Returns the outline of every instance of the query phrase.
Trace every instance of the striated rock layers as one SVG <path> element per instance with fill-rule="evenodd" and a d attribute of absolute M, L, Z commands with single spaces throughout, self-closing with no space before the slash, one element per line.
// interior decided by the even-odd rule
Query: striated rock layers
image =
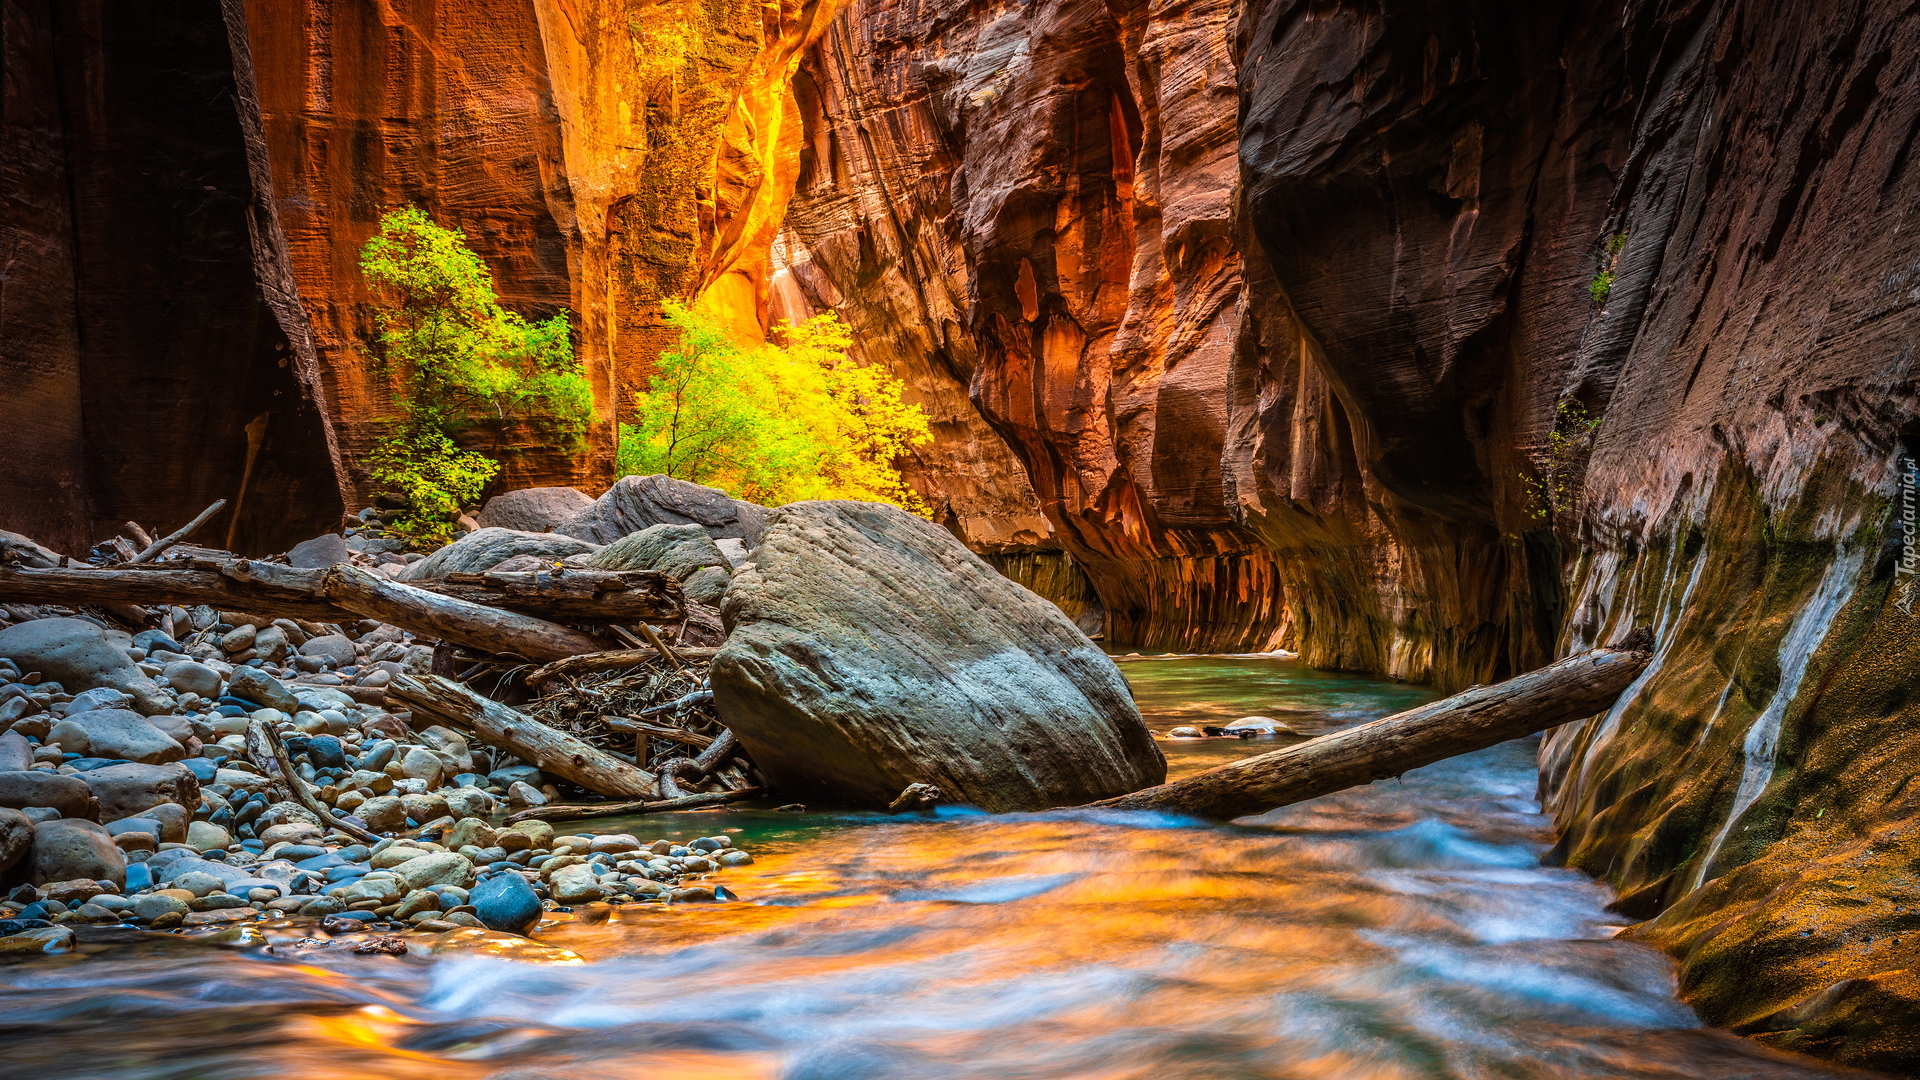
<path fill-rule="evenodd" d="M 601 414 L 584 456 L 523 430 L 474 436 L 476 446 L 504 460 L 499 489 L 555 484 L 603 487 L 612 477 L 615 407 L 637 386 L 668 337 L 659 317 L 661 301 L 705 296 L 757 328 L 766 259 L 792 179 L 796 131 L 786 86 L 800 51 L 823 30 L 832 2 L 679 0 L 636 6 L 618 0 L 434 0 L 397 6 L 342 0 L 228 0 L 256 78 L 263 183 L 271 185 L 273 217 L 285 235 L 286 317 L 309 328 L 296 338 L 326 416 L 342 484 L 350 499 L 365 492 L 359 462 L 392 420 L 388 379 L 366 349 L 373 332 L 356 254 L 385 210 L 412 204 L 464 232 L 494 273 L 504 303 L 533 318 L 569 309 Z"/>
<path fill-rule="evenodd" d="M 1712 0 L 1692 4 L 1253 0 L 1240 6 L 1043 0 L 1026 6 L 853 0 L 796 80 L 807 146 L 782 248 L 781 302 L 798 311 L 834 305 L 859 329 L 863 351 L 913 382 L 943 426 L 921 474 L 961 536 L 1001 553 L 1061 547 L 1083 565 L 1118 641 L 1221 648 L 1281 635 L 1313 662 L 1457 685 L 1490 681 L 1641 623 L 1659 632 L 1657 661 L 1615 711 L 1550 739 L 1545 780 L 1572 861 L 1615 882 L 1645 937 L 1674 951 L 1701 1015 L 1775 1044 L 1896 1070 L 1920 1068 L 1920 983 L 1911 973 L 1911 892 L 1920 810 L 1911 797 L 1920 551 L 1906 540 L 1900 454 L 1920 443 L 1913 365 L 1920 293 L 1920 183 L 1909 161 L 1920 124 L 1920 23 L 1884 0 L 1844 6 Z M 978 520 L 1020 521 L 1026 491 L 994 439 L 1009 447 L 1054 537 L 996 535 Z"/>
<path fill-rule="evenodd" d="M 935 421 L 938 440 L 914 475 L 954 530 L 978 549 L 1009 553 L 1063 549 L 1081 566 L 1105 607 L 1108 636 L 1119 642 L 1215 649 L 1266 648 L 1284 626 L 1280 568 L 1269 549 L 1237 522 L 1223 482 L 1229 394 L 1243 275 L 1231 224 L 1236 139 L 1228 0 L 1183 4 L 1045 0 L 1018 8 L 987 2 L 853 0 L 797 78 L 795 96 L 807 123 L 796 196 L 788 213 L 782 297 L 799 312 L 832 305 L 855 327 L 864 360 L 885 363 L 911 384 Z"/>

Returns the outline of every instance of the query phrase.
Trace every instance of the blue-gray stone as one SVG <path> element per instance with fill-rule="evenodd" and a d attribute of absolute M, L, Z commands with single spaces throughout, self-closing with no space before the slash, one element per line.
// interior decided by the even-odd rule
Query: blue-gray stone
<path fill-rule="evenodd" d="M 476 917 L 490 929 L 523 935 L 541 917 L 541 902 L 531 887 L 518 873 L 501 873 L 492 875 L 478 883 L 470 892 L 469 903 L 474 906 Z"/>
<path fill-rule="evenodd" d="M 397 750 L 397 746 L 392 740 L 382 739 L 370 745 L 362 755 L 360 762 L 360 767 L 369 771 L 378 772 L 384 770 L 385 766 L 392 761 Z"/>
<path fill-rule="evenodd" d="M 317 769 L 343 769 L 347 763 L 343 745 L 337 737 L 330 735 L 319 735 L 307 740 L 306 748 L 309 761 Z"/>
<path fill-rule="evenodd" d="M 178 763 L 190 770 L 200 784 L 209 784 L 215 780 L 218 767 L 215 761 L 206 757 L 195 757 L 184 759 Z"/>
<path fill-rule="evenodd" d="M 124 892 L 130 894 L 151 887 L 154 881 L 153 873 L 146 863 L 131 863 L 126 868 L 126 874 Z"/>

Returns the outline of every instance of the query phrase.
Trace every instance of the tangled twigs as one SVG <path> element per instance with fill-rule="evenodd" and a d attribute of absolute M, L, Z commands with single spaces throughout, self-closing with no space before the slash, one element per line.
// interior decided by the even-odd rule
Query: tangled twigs
<path fill-rule="evenodd" d="M 660 767 L 658 775 L 662 794 L 670 798 L 684 797 L 687 793 L 679 785 L 679 776 L 689 774 L 696 779 L 703 777 L 734 752 L 738 744 L 733 732 L 729 729 L 722 731 L 721 735 L 697 757 L 691 759 L 682 757 L 671 760 Z"/>

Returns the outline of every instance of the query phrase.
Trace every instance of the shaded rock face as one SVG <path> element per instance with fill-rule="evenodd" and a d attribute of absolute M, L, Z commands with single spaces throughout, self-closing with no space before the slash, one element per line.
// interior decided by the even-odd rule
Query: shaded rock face
<path fill-rule="evenodd" d="M 0 430 L 6 430 L 9 460 L 0 473 L 0 525 L 76 554 L 132 517 L 158 533 L 179 526 L 220 497 L 231 503 L 201 534 L 249 553 L 278 551 L 337 522 L 341 508 L 319 416 L 289 365 L 290 338 L 261 297 L 249 219 L 255 208 L 246 144 L 233 104 L 233 62 L 219 0 L 117 3 L 28 0 L 5 5 L 4 65 L 10 87 L 0 133 L 0 247 L 10 253 L 0 313 Z"/>
<path fill-rule="evenodd" d="M 1053 605 L 1008 581 L 939 527 L 891 507 L 854 502 L 803 502 L 773 512 L 760 546 L 739 572 L 721 604 L 731 633 L 712 666 L 717 709 L 780 792 L 884 807 L 911 783 L 932 783 L 950 800 L 1001 812 L 1073 805 L 1161 782 L 1166 767 L 1116 667 Z"/>
<path fill-rule="evenodd" d="M 1392 626 L 1387 653 L 1424 651 L 1443 678 L 1525 664 L 1547 646 L 1570 652 L 1637 624 L 1656 629 L 1655 664 L 1608 715 L 1560 730 L 1545 743 L 1543 784 L 1569 861 L 1613 881 L 1629 914 L 1653 920 L 1632 932 L 1682 958 L 1681 986 L 1704 1018 L 1776 1045 L 1903 1073 L 1919 1066 L 1920 989 L 1905 946 L 1916 815 L 1904 788 L 1920 734 L 1910 722 L 1917 628 L 1904 609 L 1898 457 L 1919 407 L 1911 370 L 1920 239 L 1903 227 L 1920 185 L 1906 165 L 1920 96 L 1920 34 L 1889 4 L 1834 10 L 1723 1 L 1672 11 L 1631 4 L 1572 14 L 1528 7 L 1393 5 L 1390 15 L 1280 1 L 1250 6 L 1240 28 L 1244 223 L 1249 232 L 1249 335 L 1263 344 L 1262 384 L 1300 389 L 1256 398 L 1243 499 L 1250 523 L 1278 547 L 1298 530 L 1302 493 L 1337 512 L 1341 484 L 1378 509 L 1371 520 L 1331 512 L 1308 524 L 1386 540 L 1330 554 L 1313 542 L 1296 545 L 1338 587 L 1322 597 L 1291 588 L 1307 653 L 1366 640 L 1368 624 Z M 1538 469 L 1562 399 L 1601 417 L 1590 451 L 1567 460 L 1574 486 L 1551 535 L 1529 525 L 1520 472 Z M 1261 474 L 1262 447 L 1313 445 L 1303 418 L 1328 415 L 1352 433 L 1350 465 L 1304 460 Z M 1277 363 L 1292 340 L 1299 364 Z"/>
<path fill-rule="evenodd" d="M 993 3 L 853 0 L 804 71 L 795 97 L 808 121 L 801 179 L 788 220 L 789 296 L 801 307 L 836 306 L 853 326 L 865 359 L 888 364 L 914 387 L 934 419 L 939 439 L 915 472 L 955 532 L 984 551 L 1065 549 L 1096 585 L 1114 641 L 1208 649 L 1267 648 L 1284 629 L 1279 570 L 1269 553 L 1234 518 L 1221 475 L 1242 275 L 1231 224 L 1236 102 L 1226 0 L 1171 7 L 1083 0 L 1046 0 L 1013 17 Z"/>

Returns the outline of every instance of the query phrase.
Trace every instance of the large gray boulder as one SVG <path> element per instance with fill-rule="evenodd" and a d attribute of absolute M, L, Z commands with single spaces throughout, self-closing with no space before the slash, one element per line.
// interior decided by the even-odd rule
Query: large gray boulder
<path fill-rule="evenodd" d="M 33 836 L 33 822 L 16 809 L 0 808 L 0 876 L 10 871 L 29 850 Z"/>
<path fill-rule="evenodd" d="M 690 524 L 663 524 L 649 527 L 621 538 L 587 557 L 590 567 L 607 570 L 650 570 L 664 572 L 676 582 L 684 582 L 702 568 L 724 568 L 730 573 L 733 565 L 701 526 Z"/>
<path fill-rule="evenodd" d="M 883 807 L 914 782 L 934 784 L 948 800 L 999 812 L 1073 805 L 1162 783 L 1166 766 L 1117 668 L 1057 607 L 996 572 L 942 528 L 887 505 L 838 501 L 795 503 L 772 512 L 754 556 L 741 567 L 721 606 L 732 633 L 712 664 L 712 683 L 720 715 L 781 795 Z"/>
<path fill-rule="evenodd" d="M 0 807 L 19 809 L 31 807 L 47 807 L 56 810 L 64 817 L 83 817 L 89 813 L 91 794 L 86 783 L 77 777 L 40 770 L 0 772 Z"/>
<path fill-rule="evenodd" d="M 106 830 L 98 824 L 86 820 L 58 819 L 39 823 L 34 827 L 32 845 L 27 857 L 29 882 L 36 885 L 79 878 L 109 881 L 117 887 L 125 885 L 126 859 Z"/>
<path fill-rule="evenodd" d="M 572 487 L 538 487 L 506 492 L 489 499 L 475 516 L 476 522 L 484 528 L 497 528 L 536 533 L 550 532 L 555 525 L 594 504 L 591 497 Z"/>
<path fill-rule="evenodd" d="M 53 618 L 26 621 L 0 631 L 0 656 L 14 661 L 25 672 L 40 671 L 47 679 L 59 682 L 71 694 L 103 686 L 131 695 L 141 713 L 155 714 L 173 711 L 174 698 L 139 671 L 124 649 L 110 641 L 106 631 L 94 623 L 75 618 Z"/>
<path fill-rule="evenodd" d="M 627 476 L 616 483 L 592 505 L 553 527 L 554 532 L 605 545 L 635 532 L 660 524 L 699 524 L 713 539 L 740 539 L 750 546 L 758 542 L 768 512 L 764 507 L 731 498 L 723 491 L 659 475 L 641 477 Z"/>
<path fill-rule="evenodd" d="M 322 569 L 350 561 L 352 551 L 345 537 L 329 532 L 298 544 L 286 553 L 289 565 L 304 569 Z"/>
<path fill-rule="evenodd" d="M 149 764 L 176 761 L 187 756 L 184 746 L 137 713 L 123 709 L 100 709 L 71 715 L 53 728 L 48 741 L 57 742 L 69 749 L 93 757 L 118 759 Z M 61 737 L 63 732 L 75 730 L 82 745 L 73 745 L 73 740 Z"/>
<path fill-rule="evenodd" d="M 110 822 L 143 813 L 163 804 L 176 804 L 190 811 L 198 808 L 201 801 L 198 781 L 190 769 L 178 763 L 158 764 L 127 763 L 89 770 L 78 775 L 92 795 L 99 803 L 101 820 Z"/>
<path fill-rule="evenodd" d="M 501 528 L 484 528 L 465 536 L 402 571 L 398 579 L 405 581 L 437 579 L 452 573 L 482 573 L 518 556 L 531 555 L 551 563 L 570 556 L 594 551 L 597 546 L 566 535 L 524 532 Z"/>

